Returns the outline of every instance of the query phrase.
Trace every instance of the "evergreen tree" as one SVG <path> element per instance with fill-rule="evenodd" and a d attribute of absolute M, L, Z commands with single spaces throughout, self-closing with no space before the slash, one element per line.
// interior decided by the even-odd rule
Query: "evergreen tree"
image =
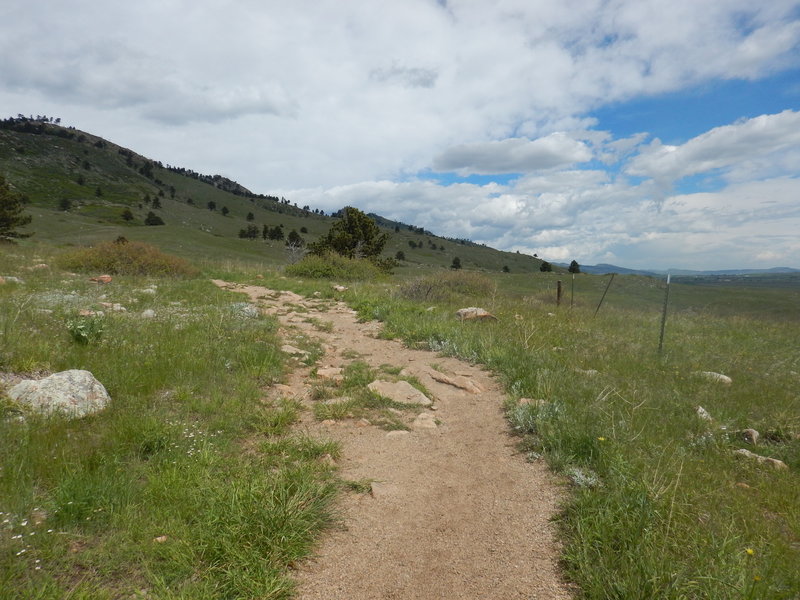
<path fill-rule="evenodd" d="M 252 212 L 248 212 L 246 219 L 248 221 L 253 221 L 254 219 L 255 218 L 253 213 Z"/>
<path fill-rule="evenodd" d="M 144 221 L 145 225 L 152 226 L 157 226 L 165 224 L 161 217 L 160 217 L 153 212 L 149 211 Z"/>
<path fill-rule="evenodd" d="M 23 215 L 22 199 L 11 190 L 4 177 L 0 175 L 0 240 L 10 240 L 14 238 L 23 238 L 28 237 L 32 234 L 23 234 L 15 231 L 17 227 L 25 226 L 31 222 L 32 218 L 30 215 Z"/>
<path fill-rule="evenodd" d="M 161 209 L 162 207 L 160 200 L 157 196 L 152 197 L 152 201 L 151 205 L 153 209 Z"/>
<path fill-rule="evenodd" d="M 456 270 L 461 269 L 462 267 L 461 262 L 459 257 L 454 257 L 450 268 Z"/>
<path fill-rule="evenodd" d="M 226 205 L 222 207 L 221 212 L 223 216 L 227 216 L 229 213 L 230 212 Z"/>
<path fill-rule="evenodd" d="M 127 208 L 122 211 L 121 217 L 127 222 L 131 222 L 134 218 L 134 216 L 132 212 L 129 208 Z"/>
<path fill-rule="evenodd" d="M 358 209 L 348 206 L 341 211 L 339 220 L 335 222 L 327 234 L 314 243 L 308 246 L 312 254 L 322 255 L 328 252 L 334 252 L 348 258 L 366 258 L 377 262 L 388 238 L 386 234 L 381 232 L 374 220 Z"/>
<path fill-rule="evenodd" d="M 552 265 L 548 262 L 543 260 L 540 266 L 540 271 L 543 272 L 552 272 Z"/>
<path fill-rule="evenodd" d="M 302 237 L 298 234 L 296 230 L 293 229 L 287 236 L 286 245 L 289 246 L 289 245 L 301 247 L 305 245 L 305 242 Z"/>
<path fill-rule="evenodd" d="M 402 251 L 398 251 L 395 256 L 395 259 L 399 261 L 405 261 L 406 259 L 404 252 L 401 250 Z"/>
<path fill-rule="evenodd" d="M 571 273 L 580 273 L 580 265 L 574 260 L 572 260 L 569 266 L 568 271 Z"/>

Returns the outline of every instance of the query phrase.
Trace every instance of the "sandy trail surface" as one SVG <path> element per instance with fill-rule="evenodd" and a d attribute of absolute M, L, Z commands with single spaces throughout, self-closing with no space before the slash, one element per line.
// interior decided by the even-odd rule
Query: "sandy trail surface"
<path fill-rule="evenodd" d="M 311 435 L 339 441 L 343 450 L 337 464 L 344 479 L 373 482 L 371 493 L 343 493 L 338 509 L 342 523 L 323 536 L 312 558 L 297 566 L 298 599 L 566 599 L 572 597 L 556 566 L 559 550 L 552 521 L 561 495 L 557 482 L 542 463 L 528 463 L 517 451 L 502 414 L 504 395 L 500 385 L 482 368 L 430 352 L 405 348 L 400 342 L 376 338 L 382 326 L 376 322 L 358 323 L 354 312 L 345 303 L 301 297 L 294 293 L 215 281 L 220 286 L 244 294 L 265 313 L 273 315 L 281 322 L 280 334 L 289 345 L 298 334 L 319 340 L 325 352 L 314 368 L 343 367 L 357 359 L 375 368 L 390 364 L 417 378 L 429 390 L 433 405 L 407 413 L 408 431 L 389 432 L 361 419 L 316 422 L 311 411 L 305 411 L 299 427 Z M 315 380 L 309 367 L 299 362 L 285 383 L 268 390 L 275 397 L 293 397 L 309 407 L 314 403 L 309 394 Z M 323 329 L 318 323 L 333 324 Z"/>

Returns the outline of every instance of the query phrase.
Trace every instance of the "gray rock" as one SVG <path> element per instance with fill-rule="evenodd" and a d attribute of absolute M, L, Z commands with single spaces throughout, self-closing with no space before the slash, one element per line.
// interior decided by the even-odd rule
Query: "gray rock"
<path fill-rule="evenodd" d="M 701 406 L 697 406 L 696 409 L 696 413 L 700 419 L 707 421 L 712 421 L 713 419 L 709 413 Z"/>
<path fill-rule="evenodd" d="M 737 457 L 750 459 L 760 464 L 767 465 L 778 470 L 788 470 L 789 467 L 783 461 L 769 457 L 765 457 L 754 453 L 746 449 L 741 449 L 733 451 Z"/>
<path fill-rule="evenodd" d="M 694 373 L 695 374 L 708 380 L 709 381 L 719 383 L 726 385 L 730 385 L 732 383 L 732 379 L 726 375 L 710 371 L 699 371 Z"/>
<path fill-rule="evenodd" d="M 152 309 L 145 309 L 141 314 L 141 318 L 151 319 L 156 317 L 156 312 Z"/>
<path fill-rule="evenodd" d="M 39 380 L 24 380 L 10 389 L 8 395 L 13 400 L 43 414 L 61 414 L 69 418 L 79 418 L 102 411 L 112 401 L 105 387 L 87 370 L 67 370 Z"/>
<path fill-rule="evenodd" d="M 429 398 L 406 381 L 389 382 L 380 380 L 375 380 L 367 386 L 371 391 L 398 403 L 407 404 L 419 404 L 424 406 L 428 406 L 433 403 Z"/>
<path fill-rule="evenodd" d="M 231 308 L 235 315 L 242 318 L 247 318 L 249 319 L 258 318 L 260 314 L 257 308 L 253 305 L 249 303 L 244 302 L 240 303 L 234 303 Z"/>

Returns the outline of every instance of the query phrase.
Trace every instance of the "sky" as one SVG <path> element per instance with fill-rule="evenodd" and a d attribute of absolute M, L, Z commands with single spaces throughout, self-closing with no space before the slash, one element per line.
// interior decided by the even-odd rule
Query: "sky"
<path fill-rule="evenodd" d="M 649 269 L 800 268 L 800 1 L 784 0 L 322 0 L 141 0 L 137 2 L 110 0 L 5 0 L 0 6 L 0 117 L 44 114 L 167 164 L 234 179 L 254 192 L 278 196 L 330 212 L 349 205 L 452 237 L 561 262 L 602 263 Z"/>

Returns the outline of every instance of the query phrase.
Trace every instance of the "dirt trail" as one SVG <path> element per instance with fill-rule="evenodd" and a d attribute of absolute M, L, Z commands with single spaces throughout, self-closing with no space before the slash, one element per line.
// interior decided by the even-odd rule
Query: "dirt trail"
<path fill-rule="evenodd" d="M 557 566 L 558 547 L 550 519 L 556 512 L 559 493 L 555 480 L 541 463 L 528 464 L 516 451 L 501 410 L 504 395 L 499 384 L 481 368 L 425 351 L 412 350 L 395 341 L 376 339 L 380 323 L 357 323 L 354 312 L 342 303 L 304 298 L 292 293 L 215 281 L 220 286 L 246 294 L 264 312 L 278 317 L 286 344 L 299 333 L 319 340 L 326 351 L 316 367 L 344 367 L 356 357 L 375 368 L 388 364 L 403 368 L 403 374 L 413 375 L 430 390 L 434 405 L 408 414 L 409 432 L 390 432 L 354 419 L 320 423 L 307 410 L 300 426 L 310 434 L 341 442 L 340 473 L 345 479 L 374 481 L 372 494 L 342 494 L 342 526 L 325 535 L 313 558 L 298 567 L 298 597 L 303 600 L 326 599 L 570 599 L 569 589 L 560 579 Z M 270 391 L 275 395 L 290 396 L 312 406 L 310 369 L 301 363 L 286 383 Z M 417 413 L 432 412 L 438 426 L 426 428 L 411 425 Z M 473 389 L 468 391 L 432 378 L 443 374 Z M 334 325 L 330 331 L 319 331 L 320 320 Z"/>

